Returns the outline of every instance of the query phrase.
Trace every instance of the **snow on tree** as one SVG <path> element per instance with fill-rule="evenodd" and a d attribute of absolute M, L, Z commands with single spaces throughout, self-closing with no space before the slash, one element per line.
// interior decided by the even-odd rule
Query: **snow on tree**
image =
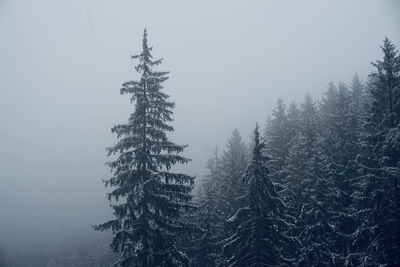
<path fill-rule="evenodd" d="M 271 159 L 268 163 L 271 173 L 271 177 L 273 181 L 278 183 L 282 183 L 284 179 L 287 174 L 285 170 L 284 166 L 286 166 L 287 160 L 289 154 L 289 150 L 292 140 L 294 136 L 294 132 L 291 127 L 285 105 L 283 100 L 279 99 L 276 107 L 272 112 L 272 116 L 269 121 L 266 127 L 265 132 L 264 138 L 266 143 L 266 150 Z"/>
<path fill-rule="evenodd" d="M 301 212 L 299 216 L 297 227 L 300 231 L 299 237 L 301 244 L 299 266 L 340 266 L 344 263 L 343 256 L 336 251 L 341 247 L 337 245 L 340 236 L 338 232 L 338 214 L 340 214 L 340 203 L 338 200 L 338 189 L 334 182 L 335 174 L 330 167 L 331 163 L 329 163 L 328 157 L 323 153 L 322 144 L 324 140 L 323 136 L 318 135 L 314 146 L 312 155 L 306 164 L 305 175 L 302 182 L 303 198 L 303 204 Z"/>
<path fill-rule="evenodd" d="M 355 242 L 358 247 L 358 258 L 361 263 L 372 262 L 376 265 L 380 264 L 384 265 L 395 266 L 400 264 L 400 178 L 400 155 L 399 151 L 400 135 L 400 57 L 398 51 L 392 43 L 386 38 L 381 48 L 384 55 L 383 61 L 379 60 L 371 64 L 377 69 L 370 74 L 368 88 L 370 100 L 370 106 L 364 124 L 362 153 L 357 157 L 359 165 L 358 190 L 354 193 L 354 198 L 357 203 L 359 225 L 355 234 Z"/>
<path fill-rule="evenodd" d="M 297 123 L 298 128 L 295 136 L 294 136 L 290 147 L 289 147 L 287 163 L 285 167 L 286 176 L 284 180 L 284 189 L 283 196 L 291 211 L 290 211 L 293 216 L 298 217 L 301 212 L 304 201 L 304 184 L 303 182 L 307 174 L 305 171 L 306 170 L 307 162 L 312 158 L 314 144 L 316 141 L 317 132 L 319 123 L 317 109 L 310 95 L 306 94 L 303 102 L 300 107 Z"/>
<path fill-rule="evenodd" d="M 367 101 L 367 96 L 365 93 L 364 85 L 356 74 L 353 78 L 350 89 L 349 117 L 347 121 L 348 125 L 348 133 L 349 139 L 353 140 L 351 146 L 351 150 L 357 152 L 360 150 L 359 148 L 361 140 L 361 133 L 362 129 L 363 117 L 365 113 L 365 109 Z"/>
<path fill-rule="evenodd" d="M 214 157 L 209 159 L 207 166 L 209 172 L 204 178 L 198 202 L 198 208 L 194 217 L 197 225 L 204 231 L 200 236 L 195 236 L 194 245 L 194 265 L 195 262 L 204 264 L 205 261 L 209 262 L 209 266 L 220 266 L 221 262 L 221 242 L 234 232 L 225 222 L 228 218 L 232 216 L 241 205 L 241 201 L 240 197 L 244 194 L 246 188 L 243 183 L 242 178 L 248 163 L 248 149 L 246 145 L 242 140 L 241 136 L 238 130 L 234 129 L 230 138 L 227 142 L 221 158 L 216 151 Z"/>
<path fill-rule="evenodd" d="M 105 185 L 114 188 L 107 196 L 110 201 L 116 200 L 111 204 L 116 218 L 95 226 L 98 231 L 110 230 L 114 233 L 111 248 L 116 252 L 120 252 L 121 257 L 114 266 L 183 266 L 188 265 L 188 258 L 176 248 L 175 239 L 175 233 L 185 230 L 185 225 L 180 219 L 182 212 L 190 207 L 191 191 L 194 181 L 194 177 L 179 173 L 171 172 L 171 167 L 179 163 L 186 163 L 190 160 L 178 154 L 183 151 L 185 146 L 175 144 L 168 139 L 166 133 L 175 130 L 170 124 L 174 103 L 168 100 L 169 96 L 163 92 L 163 82 L 167 80 L 167 72 L 160 72 L 153 69 L 163 61 L 153 59 L 151 54 L 152 48 L 148 46 L 146 29 L 144 32 L 141 54 L 131 57 L 139 61 L 135 68 L 140 75 L 140 79 L 136 81 L 130 81 L 123 84 L 121 94 L 129 94 L 131 102 L 135 104 L 134 110 L 126 124 L 120 124 L 113 127 L 112 132 L 117 135 L 118 141 L 114 146 L 108 148 L 108 155 L 116 155 L 116 159 L 108 163 L 112 171 L 112 177 L 104 181 Z"/>
<path fill-rule="evenodd" d="M 324 152 L 329 175 L 332 181 L 331 186 L 335 193 L 330 202 L 335 203 L 335 208 L 331 217 L 331 222 L 335 224 L 336 238 L 335 252 L 343 259 L 353 252 L 351 235 L 354 231 L 355 226 L 354 213 L 354 208 L 351 195 L 354 193 L 354 178 L 356 175 L 354 161 L 356 156 L 359 151 L 359 142 L 361 114 L 356 112 L 360 112 L 362 93 L 358 77 L 354 77 L 351 92 L 344 83 L 339 83 L 337 87 L 331 82 L 320 104 L 322 129 L 321 132 L 323 140 L 320 145 Z"/>
<path fill-rule="evenodd" d="M 246 188 L 243 186 L 242 177 L 248 164 L 248 149 L 246 145 L 242 140 L 240 133 L 237 129 L 234 129 L 230 138 L 227 143 L 219 162 L 221 170 L 220 169 L 218 183 L 222 212 L 223 216 L 227 218 L 232 216 L 240 206 L 240 201 L 238 198 L 244 194 Z"/>
<path fill-rule="evenodd" d="M 221 259 L 220 255 L 221 251 L 220 241 L 224 238 L 224 223 L 225 219 L 219 209 L 221 198 L 217 183 L 221 173 L 221 167 L 219 155 L 216 148 L 214 157 L 210 158 L 207 163 L 207 168 L 209 172 L 205 177 L 202 184 L 201 192 L 198 197 L 197 208 L 193 217 L 195 221 L 195 223 L 201 230 L 200 234 L 193 235 L 192 242 L 192 251 L 193 258 L 192 262 L 193 266 L 219 266 L 221 263 Z"/>
<path fill-rule="evenodd" d="M 223 248 L 227 266 L 285 266 L 290 262 L 284 255 L 286 251 L 284 247 L 289 245 L 292 240 L 287 234 L 290 226 L 284 219 L 285 205 L 279 195 L 276 193 L 274 185 L 269 176 L 270 173 L 265 163 L 269 158 L 263 155 L 264 143 L 260 142 L 258 128 L 257 126 L 254 133 L 254 144 L 251 161 L 242 179 L 249 185 L 246 194 L 242 197 L 245 201 L 245 205 L 238 209 L 235 215 L 228 220 L 228 223 L 234 226 L 236 230 L 234 234 L 225 240 Z"/>

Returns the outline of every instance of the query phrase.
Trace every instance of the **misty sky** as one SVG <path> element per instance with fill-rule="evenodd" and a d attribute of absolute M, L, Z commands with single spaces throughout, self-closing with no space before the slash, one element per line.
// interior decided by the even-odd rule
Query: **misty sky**
<path fill-rule="evenodd" d="M 364 80 L 372 69 L 370 62 L 381 58 L 380 46 L 386 35 L 399 49 L 400 45 L 400 3 L 395 1 L 199 1 L 151 1 L 71 0 L 67 1 L 41 0 L 0 0 L 0 240 L 55 239 L 63 234 L 78 231 L 91 231 L 90 226 L 111 216 L 101 179 L 109 176 L 105 148 L 116 142 L 109 129 L 116 123 L 124 123 L 133 109 L 128 96 L 120 96 L 119 91 L 122 82 L 139 78 L 133 69 L 135 62 L 129 56 L 140 52 L 143 29 L 148 28 L 150 45 L 154 46 L 153 56 L 165 58 L 159 70 L 171 71 L 165 90 L 176 103 L 173 125 L 177 131 L 170 135 L 174 142 L 190 145 L 184 154 L 194 161 L 182 170 L 200 177 L 205 173 L 205 162 L 217 145 L 222 149 L 232 130 L 238 128 L 247 142 L 256 122 L 263 123 L 279 97 L 289 101 L 301 101 L 307 92 L 317 99 L 331 80 L 349 82 L 356 72 Z"/>

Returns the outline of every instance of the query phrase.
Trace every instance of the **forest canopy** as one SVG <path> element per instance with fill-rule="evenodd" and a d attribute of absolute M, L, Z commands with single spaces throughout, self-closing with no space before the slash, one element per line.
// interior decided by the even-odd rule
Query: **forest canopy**
<path fill-rule="evenodd" d="M 315 101 L 308 94 L 300 104 L 292 103 L 287 107 L 283 100 L 278 100 L 276 107 L 266 121 L 262 135 L 257 124 L 250 144 L 244 143 L 238 130 L 234 130 L 222 153 L 216 149 L 207 166 L 209 173 L 202 180 L 196 195 L 190 194 L 195 177 L 170 171 L 173 165 L 189 161 L 180 155 L 185 146 L 178 146 L 168 140 L 166 133 L 175 130 L 169 124 L 174 104 L 162 90 L 167 73 L 153 70 L 162 60 L 153 60 L 145 29 L 143 37 L 143 52 L 131 58 L 140 60 L 135 70 L 141 75 L 140 80 L 124 83 L 120 94 L 130 94 L 135 108 L 127 124 L 117 125 L 111 129 L 120 140 L 108 150 L 110 155 L 117 154 L 117 159 L 108 163 L 114 175 L 104 183 L 114 189 L 108 195 L 109 200 L 115 199 L 119 204 L 112 205 L 116 218 L 96 226 L 96 230 L 109 230 L 113 232 L 112 249 L 121 254 L 114 266 L 364 266 L 395 266 L 400 264 L 400 179 L 400 54 L 387 37 L 381 47 L 383 58 L 372 63 L 373 70 L 365 83 L 355 75 L 350 85 L 330 83 L 320 101 Z"/>

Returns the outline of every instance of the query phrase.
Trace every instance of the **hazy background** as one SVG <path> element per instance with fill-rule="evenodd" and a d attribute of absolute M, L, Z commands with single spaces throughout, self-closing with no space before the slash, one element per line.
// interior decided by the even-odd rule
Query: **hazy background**
<path fill-rule="evenodd" d="M 306 91 L 318 99 L 330 81 L 350 81 L 355 72 L 364 80 L 372 68 L 369 63 L 382 57 L 379 47 L 386 35 L 399 49 L 400 43 L 400 2 L 394 1 L 196 1 L 151 1 L 71 0 L 67 1 L 41 0 L 32 1 L 0 0 L 0 245 L 15 247 L 33 247 L 40 254 L 49 247 L 83 235 L 96 235 L 89 226 L 112 217 L 105 196 L 105 190 L 101 180 L 110 174 L 104 164 L 107 160 L 104 148 L 116 142 L 109 129 L 115 124 L 125 122 L 133 109 L 128 97 L 119 95 L 121 83 L 137 78 L 130 55 L 140 52 L 143 28 L 147 27 L 154 56 L 165 58 L 159 70 L 169 70 L 171 74 L 165 90 L 176 103 L 173 140 L 181 144 L 190 144 L 185 154 L 194 161 L 182 170 L 200 177 L 205 173 L 205 162 L 216 146 L 223 147 L 233 128 L 238 128 L 247 141 L 256 122 L 263 123 L 279 97 L 289 101 L 301 101 Z"/>

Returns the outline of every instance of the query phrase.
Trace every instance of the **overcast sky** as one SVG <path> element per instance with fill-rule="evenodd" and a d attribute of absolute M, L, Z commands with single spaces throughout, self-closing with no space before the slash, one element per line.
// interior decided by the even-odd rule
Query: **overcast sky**
<path fill-rule="evenodd" d="M 109 176 L 109 170 L 103 165 L 107 160 L 104 148 L 116 142 L 109 129 L 116 123 L 124 123 L 133 109 L 128 97 L 118 94 L 122 82 L 138 78 L 130 55 L 140 52 L 143 29 L 147 27 L 150 45 L 154 46 L 153 56 L 165 58 L 159 69 L 171 72 L 164 89 L 176 103 L 173 126 L 177 129 L 170 137 L 177 143 L 190 145 L 185 154 L 194 161 L 182 170 L 200 177 L 205 173 L 205 162 L 217 145 L 222 149 L 232 130 L 238 128 L 247 142 L 256 122 L 263 123 L 279 97 L 289 101 L 300 101 L 307 92 L 318 99 L 330 81 L 350 81 L 355 72 L 364 80 L 372 69 L 370 62 L 382 57 L 379 47 L 386 36 L 400 48 L 400 1 L 222 1 L 157 1 L 73 0 L 65 1 L 43 0 L 0 0 L 0 240 L 7 238 L 22 240 L 28 235 L 35 238 L 61 232 L 73 232 L 79 229 L 90 230 L 90 225 L 106 219 L 110 212 L 101 179 Z"/>

